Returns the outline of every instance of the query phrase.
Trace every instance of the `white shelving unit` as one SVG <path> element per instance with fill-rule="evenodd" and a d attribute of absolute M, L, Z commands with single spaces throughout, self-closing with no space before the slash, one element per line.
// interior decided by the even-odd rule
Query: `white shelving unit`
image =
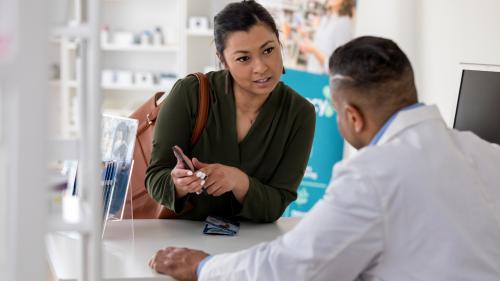
<path fill-rule="evenodd" d="M 48 224 L 47 221 L 56 221 L 48 212 L 48 200 L 46 200 L 49 187 L 47 175 L 48 137 L 49 85 L 48 77 L 49 55 L 49 11 L 47 3 L 41 1 L 10 0 L 2 2 L 0 13 L 0 37 L 3 45 L 0 54 L 0 189 L 2 195 L 0 215 L 0 270 L 2 280 L 39 280 L 47 277 L 46 254 L 44 240 L 47 230 L 54 229 L 58 230 L 63 229 L 59 223 Z M 71 34 L 72 30 L 60 27 L 54 34 Z M 95 253 L 98 243 L 84 245 L 90 252 Z M 91 272 L 88 279 L 99 280 Z M 92 231 L 87 227 L 88 237 L 92 237 Z M 70 229 L 79 231 L 80 225 Z M 98 263 L 100 264 L 99 256 L 95 255 Z M 91 5 L 89 11 L 95 11 Z M 88 30 L 84 32 L 90 38 Z M 8 37 L 11 41 L 2 41 Z M 87 171 L 92 169 L 87 165 Z M 90 179 L 87 184 L 93 184 Z M 83 33 L 79 29 L 76 33 Z"/>
<path fill-rule="evenodd" d="M 75 80 L 71 80 L 66 82 L 68 87 L 72 88 L 76 88 L 78 86 L 78 82 Z M 50 82 L 50 86 L 55 87 L 61 87 L 61 81 L 59 80 L 51 80 Z"/>
<path fill-rule="evenodd" d="M 102 245 L 101 241 L 102 207 L 102 195 L 98 188 L 100 184 L 101 142 L 101 106 L 102 102 L 100 84 L 100 50 L 99 37 L 101 5 L 101 0 L 68 0 L 61 3 L 52 2 L 50 8 L 64 16 L 56 22 L 56 26 L 51 26 L 51 41 L 57 45 L 50 44 L 59 54 L 60 75 L 49 82 L 51 90 L 56 92 L 51 95 L 52 106 L 59 110 L 60 114 L 50 120 L 57 122 L 60 130 L 55 130 L 45 138 L 49 139 L 45 161 L 45 167 L 55 160 L 78 160 L 78 197 L 63 197 L 62 202 L 56 202 L 52 196 L 57 193 L 51 185 L 46 188 L 44 194 L 38 198 L 47 198 L 44 202 L 47 218 L 43 221 L 49 234 L 55 232 L 70 232 L 75 234 L 81 245 L 76 262 L 80 269 L 79 280 L 100 280 L 102 276 Z M 64 15 L 71 9 L 73 16 Z"/>
<path fill-rule="evenodd" d="M 164 91 L 169 91 L 167 90 L 171 88 L 169 87 L 165 88 L 150 86 L 132 86 L 112 85 L 101 85 L 102 89 L 107 90 L 111 90 L 128 91 L 132 92 L 137 91 L 145 91 L 153 93 L 153 92 Z"/>
<path fill-rule="evenodd" d="M 103 68 L 108 72 L 106 80 L 103 73 L 102 88 L 104 95 L 104 113 L 115 114 L 128 116 L 136 108 L 143 103 L 157 91 L 169 91 L 175 80 L 183 74 L 183 54 L 181 33 L 184 10 L 183 0 L 126 0 L 120 1 L 104 0 L 101 30 L 107 29 L 107 35 L 101 36 L 108 41 L 101 44 Z M 155 28 L 161 29 L 162 36 L 155 35 L 161 40 L 154 41 Z M 110 75 L 115 80 L 109 80 Z M 132 41 L 126 42 L 127 37 Z"/>
<path fill-rule="evenodd" d="M 194 36 L 209 37 L 213 39 L 214 31 L 213 29 L 201 30 L 192 29 L 188 29 L 187 31 L 187 35 L 190 36 Z"/>
<path fill-rule="evenodd" d="M 121 45 L 105 44 L 101 44 L 101 49 L 104 51 L 127 51 L 148 52 L 177 52 L 179 51 L 179 47 L 175 45 L 165 45 L 161 46 L 149 45 L 144 46 L 138 45 L 131 45 L 125 46 Z"/>
<path fill-rule="evenodd" d="M 219 61 L 216 55 L 216 51 L 213 34 L 213 18 L 224 6 L 233 1 L 225 0 L 208 0 L 204 1 L 196 0 L 187 0 L 185 4 L 186 14 L 184 35 L 185 33 L 185 40 L 186 58 L 185 56 L 186 73 L 198 72 L 199 71 L 205 72 L 209 70 L 219 69 Z M 188 25 L 191 17 L 203 17 L 207 19 L 209 23 L 209 29 L 194 29 Z"/>
<path fill-rule="evenodd" d="M 101 41 L 101 70 L 109 72 L 101 77 L 101 89 L 103 93 L 103 113 L 127 116 L 157 91 L 169 92 L 175 81 L 189 73 L 200 71 L 204 72 L 219 68 L 219 63 L 215 53 L 215 46 L 213 40 L 213 16 L 230 1 L 226 0 L 101 0 L 102 12 L 100 31 L 107 29 L 107 34 L 100 34 Z M 77 89 L 74 67 L 75 59 L 78 49 L 77 44 L 73 42 L 60 42 L 60 51 L 57 56 L 61 66 L 61 77 L 54 77 L 56 81 L 51 82 L 52 88 L 59 86 L 61 94 L 57 96 L 60 100 L 58 107 L 51 111 L 57 116 L 62 115 L 61 122 L 56 130 L 68 136 L 74 136 L 77 131 L 78 115 L 75 98 Z M 146 44 L 140 41 L 143 31 L 151 31 L 160 26 L 163 33 L 164 44 L 153 42 Z M 89 33 L 87 25 L 83 24 L 71 30 L 65 27 L 51 31 L 59 36 L 70 33 L 74 35 L 85 35 Z M 194 16 L 207 18 L 209 22 L 209 29 L 197 29 L 189 28 L 189 19 Z M 155 83 L 135 83 L 142 79 L 150 81 L 149 77 L 143 77 L 151 74 Z M 134 42 L 124 42 L 123 35 L 128 32 L 128 38 Z M 109 81 L 110 71 L 114 80 Z"/>
<path fill-rule="evenodd" d="M 304 5 L 308 4 L 304 1 L 300 0 L 258 0 L 259 3 L 264 6 L 268 9 L 273 10 L 281 10 L 281 11 L 285 10 L 292 11 L 296 11 L 300 8 L 297 7 L 302 4 L 303 5 Z"/>
<path fill-rule="evenodd" d="M 76 97 L 76 91 L 78 84 L 76 74 L 76 65 L 79 49 L 79 43 L 72 39 L 61 37 L 51 37 L 49 46 L 50 62 L 50 66 L 51 72 L 49 76 L 51 80 L 49 81 L 51 98 L 57 102 L 51 104 L 50 113 L 51 126 L 50 130 L 52 134 L 70 136 L 74 136 L 78 130 L 75 118 L 70 115 L 70 112 L 77 111 L 74 108 L 74 100 Z M 52 35 L 57 34 L 60 36 L 61 32 L 53 32 Z M 61 118 L 61 116 L 68 116 L 68 118 Z"/>
<path fill-rule="evenodd" d="M 125 0 L 119 1 L 105 0 L 102 25 L 109 29 L 109 34 L 104 37 L 113 40 L 113 31 L 125 31 L 135 33 L 138 38 L 141 31 L 146 30 L 159 26 L 164 33 L 166 45 L 162 46 L 135 44 L 119 46 L 111 42 L 102 45 L 103 55 L 103 69 L 120 70 L 135 72 L 144 72 L 173 74 L 177 76 L 165 86 L 153 85 L 149 86 L 127 85 L 114 85 L 104 82 L 103 87 L 105 97 L 104 104 L 104 110 L 108 113 L 118 113 L 122 115 L 128 115 L 136 108 L 157 91 L 169 91 L 175 80 L 193 72 L 213 70 L 219 67 L 218 60 L 215 54 L 215 46 L 213 42 L 213 16 L 231 0 Z M 206 17 L 209 22 L 209 29 L 195 29 L 189 28 L 189 18 L 194 17 Z M 133 18 L 124 16 L 134 14 Z"/>

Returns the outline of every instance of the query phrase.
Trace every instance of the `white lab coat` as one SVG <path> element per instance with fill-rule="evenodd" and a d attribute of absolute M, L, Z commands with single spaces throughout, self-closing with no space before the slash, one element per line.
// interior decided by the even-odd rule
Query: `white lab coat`
<path fill-rule="evenodd" d="M 260 244 L 247 250 L 215 256 L 207 262 L 201 272 L 200 280 L 329 280 L 340 281 L 363 280 L 391 281 L 412 280 L 432 281 L 443 280 L 458 281 L 463 280 L 500 281 L 500 146 L 487 143 L 471 133 L 455 131 L 447 128 L 435 106 L 422 106 L 417 108 L 400 112 L 376 145 L 364 148 L 352 158 L 335 165 L 333 179 L 324 196 L 294 229 L 272 242 Z"/>

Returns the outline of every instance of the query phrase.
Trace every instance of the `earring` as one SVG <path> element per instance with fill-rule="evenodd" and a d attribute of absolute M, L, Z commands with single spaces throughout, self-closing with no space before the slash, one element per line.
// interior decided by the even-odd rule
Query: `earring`
<path fill-rule="evenodd" d="M 286 74 L 285 67 L 283 66 L 282 74 Z"/>

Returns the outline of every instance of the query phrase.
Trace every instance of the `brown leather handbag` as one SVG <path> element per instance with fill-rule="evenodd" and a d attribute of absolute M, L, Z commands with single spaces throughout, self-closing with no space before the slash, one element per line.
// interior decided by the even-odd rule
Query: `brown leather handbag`
<path fill-rule="evenodd" d="M 149 195 L 145 187 L 145 175 L 151 156 L 153 135 L 157 116 L 163 103 L 159 101 L 166 92 L 158 92 L 151 98 L 136 110 L 130 117 L 139 120 L 133 159 L 134 161 L 124 213 L 123 218 L 148 219 L 176 218 L 176 213 L 160 204 Z M 193 145 L 198 141 L 205 126 L 208 116 L 210 95 L 209 90 L 209 83 L 207 77 L 202 73 L 193 73 L 197 78 L 199 82 L 198 109 L 196 115 L 196 119 L 191 138 L 191 144 Z"/>

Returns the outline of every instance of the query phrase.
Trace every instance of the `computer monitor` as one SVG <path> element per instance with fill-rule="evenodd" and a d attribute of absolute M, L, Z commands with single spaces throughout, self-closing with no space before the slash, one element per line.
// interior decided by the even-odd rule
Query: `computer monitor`
<path fill-rule="evenodd" d="M 483 139 L 490 142 L 500 144 L 500 66 L 488 65 L 466 64 L 461 64 L 462 70 L 462 74 L 457 105 L 453 127 L 458 130 L 471 131 Z"/>

